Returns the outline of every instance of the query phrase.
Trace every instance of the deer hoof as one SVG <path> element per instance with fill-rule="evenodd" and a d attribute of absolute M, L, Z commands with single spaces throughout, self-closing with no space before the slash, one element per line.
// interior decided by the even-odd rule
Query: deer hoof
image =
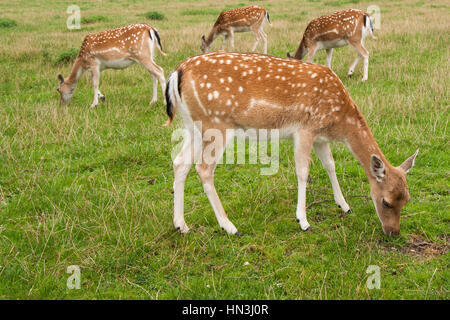
<path fill-rule="evenodd" d="M 238 231 L 233 235 L 239 236 L 237 237 L 242 237 L 243 235 L 244 234 Z"/>
<path fill-rule="evenodd" d="M 105 102 L 106 99 L 105 96 L 101 96 L 99 97 L 102 102 Z"/>

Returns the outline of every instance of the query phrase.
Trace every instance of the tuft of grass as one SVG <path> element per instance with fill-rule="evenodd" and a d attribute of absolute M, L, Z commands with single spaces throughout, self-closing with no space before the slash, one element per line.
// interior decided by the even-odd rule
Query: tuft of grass
<path fill-rule="evenodd" d="M 13 20 L 8 18 L 0 18 L 0 29 L 3 28 L 9 28 L 14 27 L 18 24 Z"/>
<path fill-rule="evenodd" d="M 79 50 L 75 48 L 69 48 L 71 49 L 64 50 L 60 52 L 57 56 L 55 60 L 56 63 L 63 64 L 69 63 L 74 61 L 78 54 Z"/>
<path fill-rule="evenodd" d="M 157 11 L 149 11 L 144 14 L 145 19 L 146 18 L 152 20 L 164 20 L 165 18 L 164 14 L 161 13 Z"/>
<path fill-rule="evenodd" d="M 109 20 L 108 17 L 107 17 L 103 15 L 92 15 L 94 16 L 82 17 L 81 19 L 81 23 L 84 24 L 90 24 L 100 22 L 105 22 Z"/>

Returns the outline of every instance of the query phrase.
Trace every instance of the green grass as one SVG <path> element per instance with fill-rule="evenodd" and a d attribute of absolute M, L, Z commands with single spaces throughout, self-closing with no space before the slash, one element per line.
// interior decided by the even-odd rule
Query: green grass
<path fill-rule="evenodd" d="M 60 64 L 66 64 L 74 61 L 78 54 L 79 50 L 80 49 L 73 48 L 69 48 L 71 49 L 63 50 L 59 53 L 55 59 L 55 63 Z M 48 52 L 44 52 L 43 55 L 45 59 L 48 59 Z"/>
<path fill-rule="evenodd" d="M 0 18 L 0 29 L 7 28 L 11 28 L 16 26 L 17 24 L 14 20 L 7 18 Z"/>
<path fill-rule="evenodd" d="M 91 15 L 93 16 L 82 17 L 81 19 L 81 23 L 84 24 L 90 24 L 94 23 L 103 22 L 109 21 L 108 17 L 107 17 L 103 15 Z"/>
<path fill-rule="evenodd" d="M 145 19 L 146 18 L 152 20 L 164 20 L 165 18 L 164 14 L 161 13 L 157 11 L 149 11 L 144 14 Z"/>
<path fill-rule="evenodd" d="M 369 80 L 363 84 L 361 63 L 350 80 L 345 73 L 356 55 L 353 49 L 345 47 L 334 51 L 332 68 L 341 79 L 363 114 L 380 146 L 391 163 L 397 166 L 419 147 L 420 153 L 408 177 L 411 200 L 402 210 L 401 237 L 389 238 L 384 235 L 369 196 L 369 187 L 362 168 L 343 144 L 332 144 L 338 178 L 352 212 L 345 217 L 334 204 L 328 176 L 314 155 L 311 164 L 311 181 L 307 188 L 308 219 L 314 230 L 303 234 L 296 222 L 297 182 L 291 141 L 283 141 L 280 146 L 280 171 L 273 176 L 260 176 L 259 165 L 218 165 L 215 176 L 216 188 L 227 214 L 244 236 L 230 237 L 220 229 L 196 172 L 192 168 L 186 183 L 185 218 L 192 231 L 182 236 L 172 228 L 173 174 L 170 152 L 175 145 L 171 140 L 171 133 L 183 123 L 178 115 L 172 128 L 161 127 L 167 118 L 161 92 L 157 104 L 150 106 L 152 80 L 143 67 L 136 65 L 122 71 L 107 70 L 101 74 L 100 88 L 107 101 L 94 109 L 89 108 L 93 94 L 89 73 L 82 78 L 69 105 L 59 106 L 57 74 L 69 74 L 72 60 L 86 34 L 141 21 L 143 12 L 149 11 L 148 3 L 132 1 L 110 2 L 86 1 L 81 4 L 82 17 L 105 16 L 109 19 L 92 23 L 78 31 L 66 29 L 66 3 L 28 2 L 18 1 L 0 3 L 0 11 L 20 24 L 0 32 L 0 191 L 0 299 L 268 299 L 449 299 L 449 150 L 448 126 L 449 120 L 449 22 L 445 11 L 415 5 L 417 0 L 376 3 L 383 9 L 381 30 L 374 30 L 378 40 L 366 39 L 366 46 L 370 52 Z M 240 1 L 226 0 L 218 3 L 211 1 L 151 1 L 151 8 L 168 18 L 151 22 L 159 31 L 167 58 L 156 53 L 155 62 L 164 68 L 166 76 L 187 57 L 199 53 L 200 37 L 209 31 L 220 8 L 237 5 Z M 273 26 L 264 25 L 269 41 L 269 54 L 282 57 L 296 49 L 308 20 L 349 6 L 365 10 L 371 2 L 343 3 L 338 7 L 323 6 L 325 1 L 281 1 L 269 0 L 260 3 L 269 8 Z M 81 266 L 81 290 L 68 290 L 66 268 L 71 265 Z M 368 265 L 378 265 L 381 270 L 381 290 L 367 290 Z M 235 36 L 236 51 L 249 51 L 254 40 L 250 33 L 240 33 Z M 325 64 L 325 53 L 319 52 L 314 62 Z M 220 37 L 212 44 L 213 50 L 221 47 Z"/>

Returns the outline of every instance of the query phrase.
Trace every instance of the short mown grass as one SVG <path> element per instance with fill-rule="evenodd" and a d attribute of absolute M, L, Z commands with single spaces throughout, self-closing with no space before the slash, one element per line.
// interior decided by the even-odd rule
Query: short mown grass
<path fill-rule="evenodd" d="M 362 64 L 351 78 L 345 74 L 356 53 L 349 47 L 335 49 L 332 66 L 361 110 L 382 150 L 393 165 L 398 165 L 419 147 L 420 153 L 408 177 L 411 199 L 402 212 L 400 237 L 390 238 L 384 235 L 369 195 L 369 187 L 363 170 L 343 143 L 332 144 L 338 178 L 352 213 L 344 216 L 334 203 L 329 178 L 313 154 L 307 193 L 308 219 L 314 229 L 304 234 L 296 222 L 297 182 L 291 141 L 283 141 L 280 146 L 280 169 L 276 175 L 260 176 L 260 165 L 218 165 L 215 176 L 215 184 L 227 214 L 244 236 L 230 237 L 220 229 L 196 172 L 192 168 L 186 183 L 185 218 L 192 231 L 182 236 L 172 228 L 173 172 L 170 153 L 177 143 L 171 141 L 172 132 L 183 125 L 178 115 L 172 127 L 161 127 L 167 118 L 161 92 L 157 103 L 151 106 L 151 77 L 143 67 L 136 65 L 121 71 L 108 70 L 101 74 L 100 88 L 107 101 L 94 109 L 89 108 L 93 94 L 89 74 L 83 76 L 69 105 L 59 106 L 57 74 L 67 76 L 85 34 L 142 21 L 142 14 L 151 10 L 164 15 L 166 19 L 146 21 L 158 28 L 167 58 L 156 53 L 155 62 L 164 68 L 166 77 L 186 58 L 199 52 L 201 34 L 208 33 L 218 14 L 225 6 L 237 6 L 242 1 L 162 1 L 142 2 L 131 1 L 109 2 L 88 1 L 80 4 L 82 17 L 105 16 L 108 20 L 95 19 L 80 30 L 66 30 L 67 4 L 60 2 L 51 5 L 41 0 L 25 6 L 23 1 L 0 2 L 0 11 L 18 23 L 15 27 L 0 29 L 0 191 L 0 299 L 414 299 L 449 299 L 449 175 L 450 171 L 448 126 L 449 122 L 449 21 L 442 1 L 418 6 L 417 0 L 377 1 L 382 11 L 381 30 L 375 30 L 376 39 L 366 38 L 366 46 L 370 52 L 369 80 L 362 84 Z M 347 7 L 366 9 L 372 2 L 332 1 L 339 6 L 324 5 L 330 1 L 281 1 L 269 0 L 255 3 L 268 7 L 273 27 L 266 26 L 269 54 L 282 57 L 296 49 L 308 20 Z M 81 290 L 68 290 L 66 269 L 73 264 L 81 267 Z M 380 267 L 381 289 L 368 290 L 366 269 L 373 264 Z M 250 32 L 235 35 L 236 51 L 248 51 L 255 40 Z M 325 64 L 325 53 L 319 52 L 315 62 Z M 214 50 L 222 47 L 220 37 L 211 45 Z"/>

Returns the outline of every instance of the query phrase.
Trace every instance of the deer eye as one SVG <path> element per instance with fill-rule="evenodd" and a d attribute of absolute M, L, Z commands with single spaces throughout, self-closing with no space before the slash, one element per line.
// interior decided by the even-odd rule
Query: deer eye
<path fill-rule="evenodd" d="M 384 197 L 382 200 L 382 203 L 384 207 L 392 209 L 393 207 L 392 205 L 385 201 Z"/>

